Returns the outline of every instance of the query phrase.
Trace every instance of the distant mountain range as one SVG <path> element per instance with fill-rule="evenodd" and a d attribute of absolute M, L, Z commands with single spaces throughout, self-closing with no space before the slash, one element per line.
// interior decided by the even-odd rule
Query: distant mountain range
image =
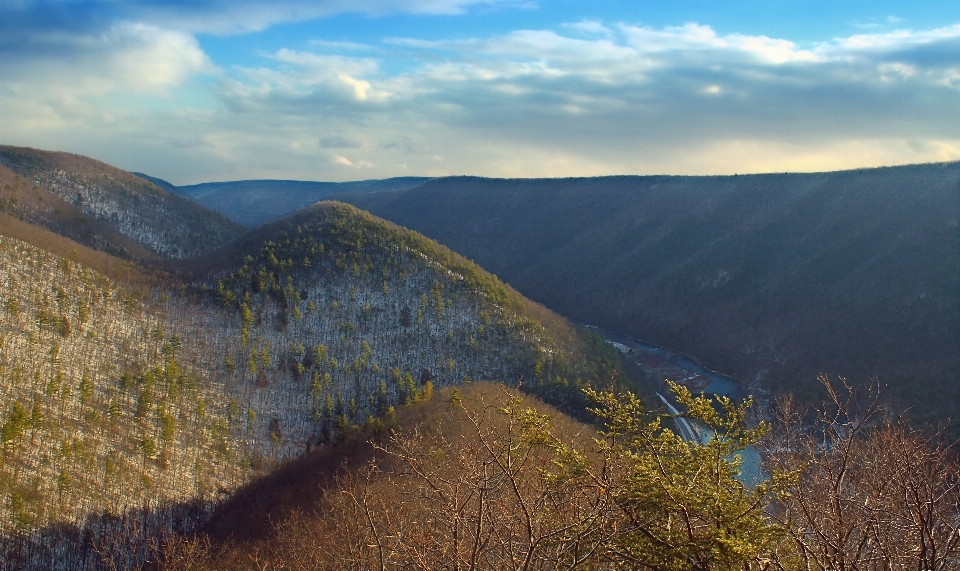
<path fill-rule="evenodd" d="M 960 418 L 960 162 L 822 173 L 737 176 L 661 176 L 518 180 L 455 177 L 435 179 L 403 192 L 340 196 L 346 201 L 438 240 L 500 275 L 522 293 L 575 320 L 604 327 L 685 353 L 710 367 L 760 387 L 798 391 L 813 397 L 818 373 L 842 375 L 861 383 L 875 377 L 915 418 Z"/>
<path fill-rule="evenodd" d="M 815 396 L 818 373 L 841 375 L 861 381 L 876 377 L 916 418 L 960 417 L 960 163 L 946 163 L 824 173 L 733 176 L 630 176 L 560 179 L 410 178 L 335 184 L 257 181 L 186 186 L 186 194 L 245 225 L 294 209 L 320 195 L 350 203 L 444 243 L 499 274 L 526 295 L 574 319 L 677 350 L 758 388 L 787 389 Z"/>
<path fill-rule="evenodd" d="M 387 179 L 336 183 L 283 180 L 250 180 L 226 182 L 215 182 L 177 187 L 173 187 L 182 194 L 246 227 L 254 227 L 261 224 L 335 195 L 344 194 L 391 192 L 404 190 L 418 186 L 430 179 L 422 177 L 400 177 Z M 148 181 L 166 183 L 160 179 L 144 176 Z"/>

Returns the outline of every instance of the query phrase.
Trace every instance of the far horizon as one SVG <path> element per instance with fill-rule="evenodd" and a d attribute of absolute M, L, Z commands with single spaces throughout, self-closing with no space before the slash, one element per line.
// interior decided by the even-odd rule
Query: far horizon
<path fill-rule="evenodd" d="M 340 184 L 379 181 L 393 179 L 401 179 L 420 178 L 424 179 L 445 178 L 478 178 L 496 180 L 556 180 L 590 178 L 647 177 L 721 177 L 754 176 L 801 174 L 826 174 L 849 171 L 873 170 L 919 166 L 948 165 L 960 162 L 959 160 L 936 161 L 847 168 L 821 171 L 779 171 L 724 174 L 688 174 L 666 173 L 634 174 L 608 174 L 589 176 L 527 177 L 522 176 L 512 177 L 502 177 L 466 174 L 455 174 L 439 176 L 428 176 L 415 174 L 380 178 L 368 178 L 342 181 L 274 178 L 266 179 L 246 179 L 205 181 L 183 185 L 175 185 L 178 189 L 216 184 L 229 184 L 249 182 L 266 182 Z M 144 174 L 152 177 L 149 173 L 136 173 L 132 174 Z M 170 183 L 160 177 L 154 177 Z"/>

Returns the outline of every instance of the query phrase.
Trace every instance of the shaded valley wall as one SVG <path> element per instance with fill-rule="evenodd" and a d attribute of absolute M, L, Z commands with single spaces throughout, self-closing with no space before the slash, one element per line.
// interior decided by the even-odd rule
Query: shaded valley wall
<path fill-rule="evenodd" d="M 476 260 L 526 295 L 575 320 L 605 327 L 689 354 L 708 366 L 746 381 L 807 392 L 814 391 L 818 372 L 846 375 L 859 381 L 875 375 L 922 418 L 960 412 L 957 385 L 960 349 L 958 305 L 960 298 L 960 162 L 828 173 L 706 177 L 667 176 L 508 180 L 457 177 L 435 179 L 407 192 L 342 198 L 426 235 Z"/>

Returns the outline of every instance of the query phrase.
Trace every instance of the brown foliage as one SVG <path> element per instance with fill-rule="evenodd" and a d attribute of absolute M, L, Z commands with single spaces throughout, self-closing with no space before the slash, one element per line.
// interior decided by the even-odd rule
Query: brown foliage
<path fill-rule="evenodd" d="M 826 377 L 821 377 L 832 399 L 818 413 L 813 427 L 805 427 L 794 403 L 782 400 L 778 409 L 780 425 L 779 437 L 769 457 L 771 469 L 799 476 L 789 495 L 782 499 L 774 516 L 783 523 L 790 540 L 785 552 L 786 567 L 821 570 L 903 570 L 914 569 L 938 571 L 960 567 L 960 473 L 957 468 L 955 452 L 938 435 L 915 431 L 898 419 L 883 418 L 876 391 L 858 396 L 845 381 L 839 392 Z"/>
<path fill-rule="evenodd" d="M 594 432 L 560 417 L 552 426 L 538 404 L 534 410 L 521 407 L 512 393 L 484 384 L 460 394 L 445 393 L 443 399 L 410 408 L 387 440 L 371 440 L 363 449 L 367 463 L 343 471 L 311 496 L 311 500 L 290 508 L 268 528 L 270 535 L 253 542 L 223 543 L 203 550 L 204 536 L 184 541 L 167 559 L 172 568 L 215 561 L 198 568 L 249 569 L 611 569 L 623 561 L 620 549 L 637 529 L 625 517 L 622 489 L 630 477 L 619 463 L 601 455 L 576 455 L 576 449 L 587 449 Z M 857 396 L 846 383 L 839 393 L 825 380 L 831 398 L 811 427 L 788 399 L 778 407 L 778 434 L 768 450 L 768 467 L 780 496 L 768 515 L 780 527 L 771 528 L 780 542 L 756 560 L 761 569 L 801 570 L 949 570 L 960 564 L 960 488 L 955 453 L 935 435 L 920 433 L 884 416 L 874 393 Z M 663 570 L 686 567 L 665 563 Z"/>
<path fill-rule="evenodd" d="M 365 452 L 371 460 L 359 469 L 342 471 L 313 503 L 287 513 L 273 525 L 273 537 L 255 544 L 224 543 L 216 556 L 217 568 L 258 569 L 268 564 L 277 569 L 515 569 L 598 568 L 604 565 L 605 548 L 618 530 L 615 520 L 618 509 L 611 496 L 610 472 L 604 462 L 593 462 L 572 452 L 573 448 L 588 448 L 595 433 L 583 425 L 557 417 L 550 422 L 542 411 L 556 412 L 543 405 L 520 404 L 515 394 L 497 386 L 482 384 L 463 389 L 462 398 L 452 398 L 449 389 L 431 401 L 403 410 L 396 430 L 378 444 L 372 439 Z M 183 557 L 169 560 L 172 566 L 185 564 Z"/>
<path fill-rule="evenodd" d="M 0 213 L 0 235 L 17 239 L 62 257 L 76 261 L 83 265 L 118 281 L 128 284 L 154 284 L 169 281 L 169 276 L 164 272 L 146 269 L 142 266 L 132 264 L 109 254 L 88 247 L 36 225 L 19 220 L 7 214 Z"/>

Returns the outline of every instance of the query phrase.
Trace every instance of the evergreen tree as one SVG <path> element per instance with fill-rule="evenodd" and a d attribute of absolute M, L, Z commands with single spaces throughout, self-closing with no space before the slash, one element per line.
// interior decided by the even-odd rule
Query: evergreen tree
<path fill-rule="evenodd" d="M 625 563 L 645 569 L 687 571 L 747 569 L 769 553 L 782 531 L 763 512 L 773 502 L 772 483 L 762 484 L 751 490 L 738 480 L 741 452 L 760 441 L 770 428 L 765 423 L 747 429 L 745 415 L 752 401 L 736 404 L 726 397 L 719 397 L 714 401 L 703 396 L 694 398 L 685 387 L 669 382 L 678 403 L 687 409 L 685 416 L 706 427 L 710 438 L 705 442 L 686 442 L 674 431 L 662 426 L 666 416 L 649 417 L 639 399 L 630 393 L 620 396 L 587 390 L 588 395 L 602 405 L 593 411 L 606 421 L 604 448 L 611 458 L 616 458 L 625 475 L 616 496 L 625 516 L 625 528 L 616 545 L 616 551 Z"/>

